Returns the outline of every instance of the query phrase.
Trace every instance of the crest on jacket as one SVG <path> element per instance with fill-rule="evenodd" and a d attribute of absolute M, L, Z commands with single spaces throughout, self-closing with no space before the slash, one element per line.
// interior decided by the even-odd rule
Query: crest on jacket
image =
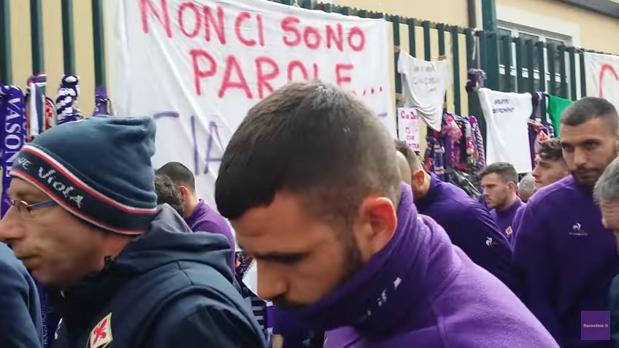
<path fill-rule="evenodd" d="M 109 313 L 93 328 L 90 334 L 89 344 L 89 348 L 105 348 L 113 341 L 111 322 L 112 317 L 112 313 Z"/>

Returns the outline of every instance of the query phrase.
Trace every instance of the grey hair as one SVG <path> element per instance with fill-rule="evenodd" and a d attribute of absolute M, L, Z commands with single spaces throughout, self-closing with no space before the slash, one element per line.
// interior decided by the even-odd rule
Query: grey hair
<path fill-rule="evenodd" d="M 523 177 L 520 181 L 518 185 L 518 191 L 521 192 L 525 192 L 531 195 L 534 193 L 535 189 L 535 178 L 529 173 Z"/>
<path fill-rule="evenodd" d="M 594 195 L 595 199 L 599 204 L 603 204 L 613 202 L 619 202 L 619 158 L 615 158 L 607 167 L 596 183 L 594 189 Z"/>

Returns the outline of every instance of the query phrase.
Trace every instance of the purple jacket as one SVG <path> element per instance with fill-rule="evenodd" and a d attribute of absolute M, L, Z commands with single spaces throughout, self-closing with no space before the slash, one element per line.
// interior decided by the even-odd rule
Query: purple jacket
<path fill-rule="evenodd" d="M 398 225 L 392 240 L 377 254 L 348 280 L 332 293 L 324 297 L 312 306 L 297 310 L 286 311 L 287 315 L 318 331 L 327 330 L 325 347 L 453 347 L 464 348 L 491 347 L 495 348 L 508 347 L 537 348 L 558 347 L 551 336 L 510 290 L 491 274 L 475 264 L 457 247 L 453 246 L 444 230 L 431 218 L 418 214 L 413 204 L 412 193 L 409 186 L 403 185 L 402 196 L 398 210 Z"/>
<path fill-rule="evenodd" d="M 200 200 L 198 204 L 190 216 L 184 219 L 185 221 L 192 231 L 197 232 L 209 232 L 223 235 L 226 239 L 232 251 L 232 265 L 234 265 L 235 240 L 230 227 L 226 219 L 213 209 L 207 205 L 204 201 Z"/>
<path fill-rule="evenodd" d="M 602 226 L 600 209 L 595 204 L 590 190 L 577 184 L 571 175 L 559 181 L 543 188 L 532 196 L 517 223 L 518 227 L 514 255 L 514 264 L 523 281 L 523 300 L 563 347 L 611 347 L 611 342 L 581 341 L 581 311 L 609 311 L 609 289 L 611 280 L 619 271 L 619 258 L 613 233 Z"/>
<path fill-rule="evenodd" d="M 470 197 L 460 188 L 452 184 L 440 181 L 438 177 L 432 174 L 430 187 L 426 197 L 416 203 L 419 212 L 432 218 L 444 228 L 453 244 L 461 248 L 473 262 L 484 268 L 494 275 L 517 294 L 519 290 L 518 279 L 513 271 L 511 262 L 512 256 L 511 247 L 506 237 L 500 233 L 493 217 L 482 205 Z"/>
<path fill-rule="evenodd" d="M 510 242 L 510 246 L 514 246 L 513 230 L 514 232 L 513 223 L 514 219 L 519 208 L 527 204 L 523 202 L 518 198 L 510 207 L 504 210 L 500 210 L 496 209 L 491 210 L 491 215 L 495 220 L 498 226 L 501 233 L 506 236 L 507 240 Z"/>
<path fill-rule="evenodd" d="M 520 224 L 523 216 L 526 209 L 526 204 L 522 204 L 517 210 L 512 221 L 512 232 L 511 241 L 512 249 L 515 249 L 515 245 L 518 238 L 518 233 Z"/>

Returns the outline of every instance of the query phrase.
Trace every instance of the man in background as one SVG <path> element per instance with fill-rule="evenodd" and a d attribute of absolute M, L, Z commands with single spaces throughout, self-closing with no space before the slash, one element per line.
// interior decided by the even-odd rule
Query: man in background
<path fill-rule="evenodd" d="M 529 199 L 535 192 L 535 178 L 529 173 L 523 176 L 518 185 L 517 192 L 518 190 L 518 196 L 522 202 L 526 203 Z"/>
<path fill-rule="evenodd" d="M 555 138 L 540 142 L 536 142 L 536 156 L 535 160 L 536 164 L 532 174 L 534 178 L 534 190 L 532 194 L 549 185 L 569 175 L 569 171 L 566 163 L 563 157 L 561 145 L 559 139 Z M 524 205 L 517 210 L 512 222 L 512 229 L 513 233 L 512 237 L 513 245 L 518 238 L 517 233 L 520 222 L 526 206 Z M 519 194 L 523 193 L 519 184 Z"/>
<path fill-rule="evenodd" d="M 513 165 L 505 162 L 498 162 L 489 165 L 480 172 L 481 185 L 488 209 L 495 220 L 500 230 L 513 245 L 513 240 L 512 236 L 513 232 L 512 223 L 517 210 L 524 204 L 517 195 L 518 175 Z"/>
<path fill-rule="evenodd" d="M 523 300 L 552 334 L 560 345 L 566 347 L 610 347 L 610 342 L 581 341 L 581 318 L 583 311 L 609 311 L 609 288 L 611 280 L 619 271 L 619 259 L 616 242 L 612 232 L 603 226 L 601 212 L 593 197 L 594 185 L 606 168 L 617 156 L 617 145 L 619 141 L 619 117 L 615 108 L 610 102 L 600 98 L 586 97 L 574 103 L 563 113 L 560 126 L 560 140 L 563 156 L 571 175 L 540 190 L 530 199 L 519 223 L 514 254 L 514 265 L 524 284 Z"/>
<path fill-rule="evenodd" d="M 406 159 L 410 169 L 405 174 L 411 175 L 412 188 L 415 205 L 421 214 L 427 215 L 434 219 L 445 229 L 453 244 L 459 246 L 474 262 L 487 270 L 501 280 L 514 292 L 518 292 L 518 282 L 512 270 L 511 262 L 512 252 L 506 237 L 499 232 L 494 220 L 488 211 L 480 204 L 455 185 L 440 180 L 436 175 L 427 173 L 415 153 L 403 141 L 396 141 L 396 148 Z"/>
<path fill-rule="evenodd" d="M 535 179 L 535 189 L 538 190 L 555 182 L 569 175 L 570 174 L 566 163 L 563 156 L 560 140 L 555 138 L 540 142 L 536 142 L 536 156 L 535 160 L 536 164 L 532 174 Z"/>
<path fill-rule="evenodd" d="M 185 215 L 184 214 L 184 210 L 183 201 L 178 189 L 175 184 L 168 176 L 164 175 L 155 175 L 155 189 L 157 196 L 157 204 L 159 205 L 167 203 L 181 216 Z"/>
<path fill-rule="evenodd" d="M 182 199 L 184 216 L 182 215 L 193 232 L 207 232 L 219 234 L 225 237 L 234 253 L 235 247 L 235 242 L 233 234 L 227 221 L 214 209 L 205 202 L 197 197 L 196 191 L 195 178 L 191 170 L 181 163 L 177 162 L 169 162 L 156 171 L 156 175 L 164 175 L 170 178 L 175 184 Z"/>

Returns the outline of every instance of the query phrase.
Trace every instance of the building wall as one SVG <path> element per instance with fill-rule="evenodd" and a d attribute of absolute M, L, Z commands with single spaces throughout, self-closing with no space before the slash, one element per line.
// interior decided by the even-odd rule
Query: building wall
<path fill-rule="evenodd" d="M 73 1 L 74 38 L 75 46 L 76 71 L 80 78 L 80 87 L 81 93 L 78 103 L 83 114 L 91 114 L 94 107 L 94 71 L 92 30 L 91 1 Z M 61 0 L 43 0 L 42 5 L 45 72 L 48 76 L 48 83 L 46 93 L 49 97 L 55 99 L 58 86 L 63 73 L 63 49 L 61 15 Z M 11 23 L 13 84 L 25 89 L 27 79 L 33 74 L 30 35 L 30 1 L 18 0 L 10 1 L 11 11 Z"/>
<path fill-rule="evenodd" d="M 569 5 L 557 0 L 497 0 L 497 18 L 502 21 L 515 22 L 545 30 L 563 33 L 572 37 L 574 45 L 590 49 L 619 54 L 619 41 L 614 37 L 619 31 L 619 20 L 614 18 Z M 468 23 L 467 0 L 330 0 L 335 4 L 365 9 L 466 27 Z M 92 29 L 91 1 L 73 1 L 73 9 L 76 69 L 81 78 L 81 93 L 79 104 L 84 114 L 90 114 L 93 108 L 94 98 L 94 73 Z M 54 98 L 63 70 L 61 15 L 61 0 L 46 0 L 42 2 L 45 63 L 45 71 L 48 75 L 48 95 Z M 30 2 L 23 0 L 10 0 L 11 14 L 13 83 L 21 87 L 25 87 L 26 79 L 32 74 L 29 11 Z M 460 63 L 462 74 L 460 82 L 464 83 L 466 66 L 464 54 L 464 41 L 461 37 L 460 46 L 461 58 Z M 432 30 L 432 59 L 438 59 L 438 41 L 436 31 Z M 406 26 L 401 26 L 401 48 L 408 51 L 408 34 Z M 422 29 L 417 28 L 417 56 L 423 56 Z M 477 25 L 481 27 L 481 0 L 477 0 Z M 448 34 L 446 44 L 448 52 L 451 46 L 451 40 Z M 466 99 L 463 91 L 462 107 L 466 112 Z M 448 104 L 453 102 L 451 92 L 448 92 Z"/>
<path fill-rule="evenodd" d="M 467 0 L 333 0 L 332 3 L 339 5 L 353 7 L 392 14 L 444 23 L 466 27 L 468 26 L 467 9 Z"/>
<path fill-rule="evenodd" d="M 616 38 L 616 33 L 619 33 L 619 19 L 567 4 L 558 0 L 496 0 L 497 14 L 497 19 L 510 21 L 541 29 L 571 35 L 574 39 L 573 44 L 576 46 L 615 54 L 619 54 L 619 42 Z M 335 4 L 382 12 L 455 25 L 464 27 L 468 26 L 467 7 L 467 0 L 331 0 Z M 477 17 L 478 27 L 481 27 L 481 0 L 477 0 Z"/>
<path fill-rule="evenodd" d="M 575 46 L 619 55 L 619 41 L 616 37 L 619 32 L 619 19 L 608 16 L 578 7 L 572 6 L 557 0 L 496 0 L 497 20 L 505 20 L 541 29 L 573 36 Z"/>

